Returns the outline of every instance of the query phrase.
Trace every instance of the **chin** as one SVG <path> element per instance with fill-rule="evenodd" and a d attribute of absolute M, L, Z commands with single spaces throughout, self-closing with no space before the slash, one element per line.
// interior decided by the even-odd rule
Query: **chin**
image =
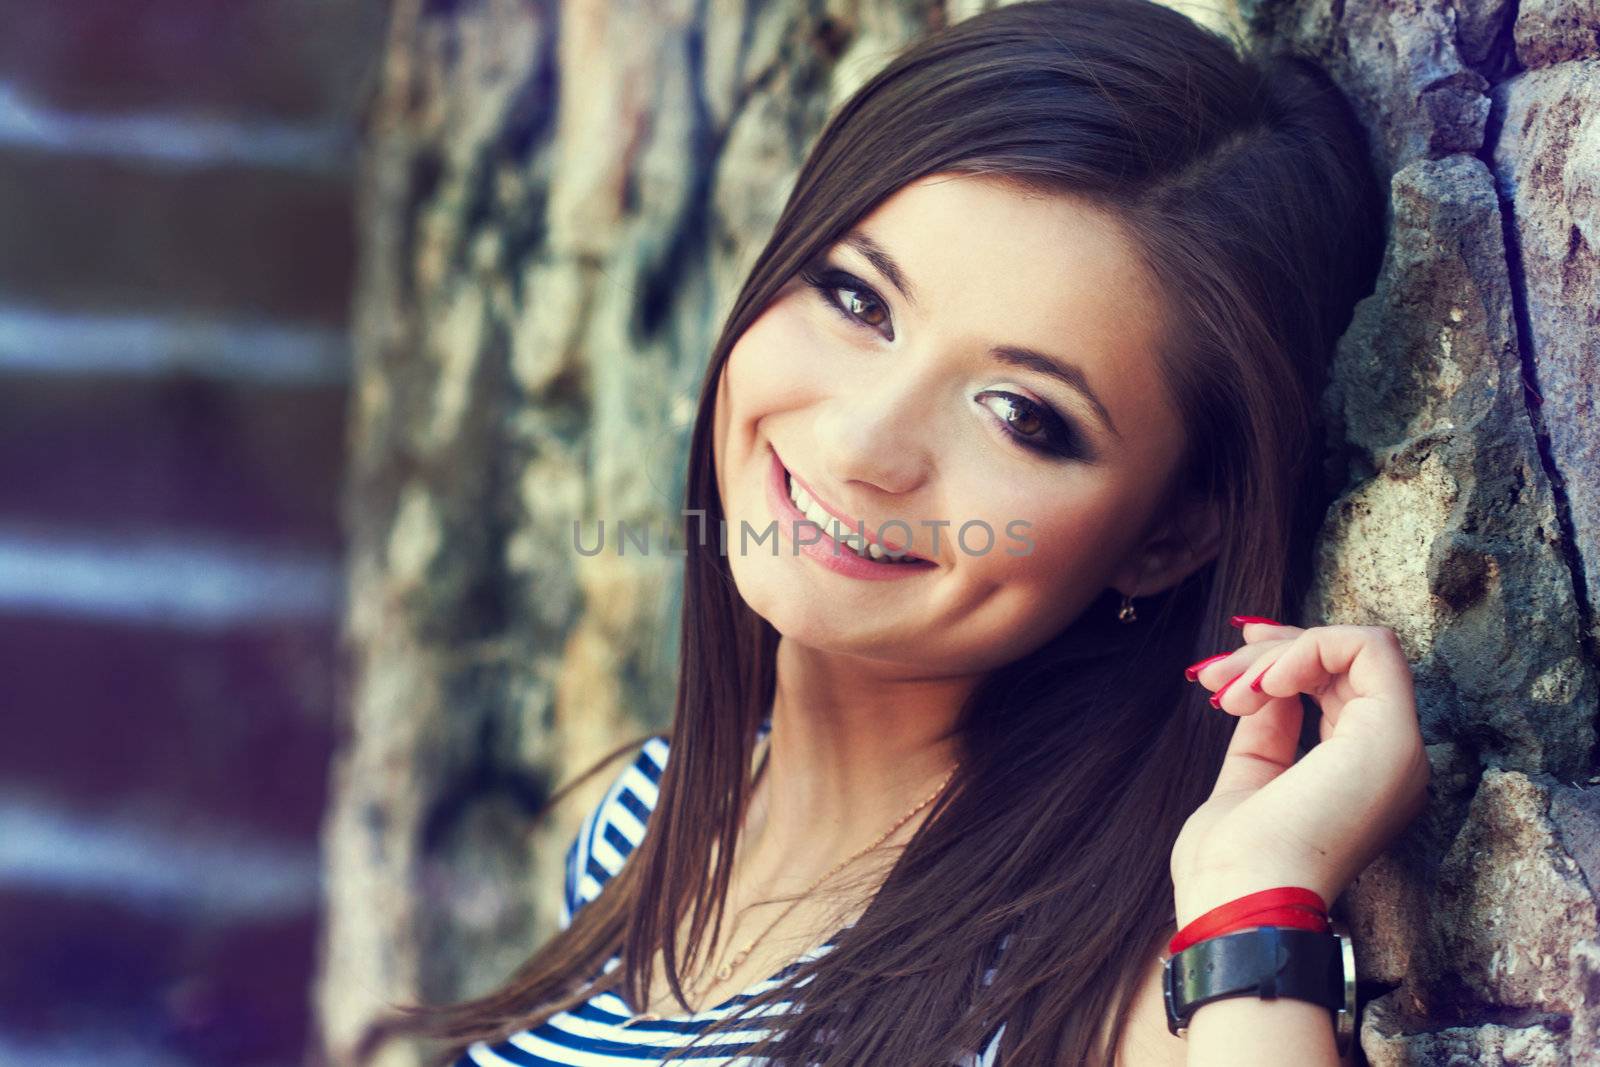
<path fill-rule="evenodd" d="M 730 552 L 729 565 L 737 591 L 748 607 L 786 637 L 804 640 L 806 636 L 819 636 L 818 631 L 831 627 L 825 607 L 814 588 L 808 589 L 793 573 L 793 565 L 800 561 L 788 557 L 780 546 L 780 556 L 772 557 L 762 550 L 762 555 L 744 558 Z"/>
<path fill-rule="evenodd" d="M 815 587 L 798 580 L 794 572 L 805 560 L 788 555 L 785 547 L 778 557 L 730 558 L 730 566 L 738 592 L 749 608 L 766 621 L 785 639 L 810 648 L 826 651 L 860 655 L 884 645 L 886 636 L 874 628 L 849 628 L 842 625 L 838 604 Z"/>

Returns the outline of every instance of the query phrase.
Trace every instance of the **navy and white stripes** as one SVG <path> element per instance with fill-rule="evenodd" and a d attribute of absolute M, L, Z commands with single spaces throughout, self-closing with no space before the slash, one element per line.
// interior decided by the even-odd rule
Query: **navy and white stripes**
<path fill-rule="evenodd" d="M 586 817 L 568 850 L 566 862 L 566 883 L 560 913 L 560 926 L 566 928 L 577 909 L 597 896 L 602 885 L 622 866 L 623 862 L 642 839 L 646 822 L 656 802 L 658 785 L 669 748 L 664 737 L 655 736 L 646 741 L 638 755 L 610 786 L 599 804 Z"/>
<path fill-rule="evenodd" d="M 466 1050 L 454 1067 L 634 1067 L 660 1059 L 667 1049 L 684 1046 L 714 1020 L 732 1014 L 740 1005 L 787 979 L 804 963 L 826 952 L 836 943 L 837 934 L 765 980 L 715 1006 L 689 1015 L 630 1023 L 632 1013 L 623 999 L 614 992 L 601 992 L 577 1007 L 558 1013 L 536 1028 L 524 1030 L 499 1043 L 476 1042 Z M 567 853 L 560 921 L 563 929 L 583 906 L 593 900 L 643 838 L 646 823 L 656 801 L 658 784 L 668 756 L 667 738 L 658 735 L 647 740 L 633 761 L 610 786 L 599 804 L 587 815 Z M 791 1004 L 787 1000 L 764 1008 L 739 1029 L 708 1037 L 688 1054 L 703 1067 L 756 1067 L 761 1061 L 739 1055 L 767 1032 L 758 1022 L 760 1016 L 784 1012 Z M 958 1067 L 995 1067 L 1003 1022 L 980 1054 L 969 1055 Z M 613 955 L 601 969 L 606 974 L 620 965 L 620 955 Z M 770 721 L 762 724 L 761 733 L 770 729 Z"/>

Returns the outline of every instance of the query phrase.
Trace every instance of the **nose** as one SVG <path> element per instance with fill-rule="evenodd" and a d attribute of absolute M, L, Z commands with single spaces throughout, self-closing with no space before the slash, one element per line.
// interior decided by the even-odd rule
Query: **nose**
<path fill-rule="evenodd" d="M 817 452 L 828 477 L 838 486 L 851 481 L 894 495 L 913 491 L 926 480 L 930 467 L 930 383 L 913 374 L 887 373 L 868 381 L 854 380 L 820 411 L 814 426 Z"/>

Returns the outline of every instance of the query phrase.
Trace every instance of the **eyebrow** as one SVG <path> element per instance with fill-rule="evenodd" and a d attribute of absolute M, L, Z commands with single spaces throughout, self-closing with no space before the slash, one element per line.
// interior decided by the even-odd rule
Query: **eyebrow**
<path fill-rule="evenodd" d="M 913 289 L 904 272 L 891 255 L 868 234 L 860 230 L 851 230 L 840 242 L 854 249 L 870 262 L 874 268 L 891 282 L 913 308 L 917 309 L 918 302 Z"/>
<path fill-rule="evenodd" d="M 1002 363 L 1031 370 L 1052 377 L 1078 392 L 1090 405 L 1107 429 L 1121 441 L 1121 435 L 1105 406 L 1094 392 L 1081 368 L 1068 361 L 1049 356 L 1034 349 L 1012 345 L 999 345 L 992 348 L 989 354 Z M 859 253 L 900 292 L 913 309 L 918 309 L 914 290 L 905 273 L 892 256 L 866 232 L 855 228 L 845 235 L 840 242 Z"/>

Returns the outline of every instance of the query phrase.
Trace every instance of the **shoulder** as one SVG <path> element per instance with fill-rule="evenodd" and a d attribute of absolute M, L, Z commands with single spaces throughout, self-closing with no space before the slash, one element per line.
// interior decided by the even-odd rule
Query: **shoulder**
<path fill-rule="evenodd" d="M 620 870 L 625 860 L 643 838 L 644 830 L 657 799 L 659 782 L 670 752 L 667 737 L 658 734 L 647 739 L 619 774 L 612 779 L 598 803 L 587 813 L 567 851 L 565 863 L 565 882 L 560 923 L 564 929 L 581 907 L 597 897 L 605 883 Z"/>

